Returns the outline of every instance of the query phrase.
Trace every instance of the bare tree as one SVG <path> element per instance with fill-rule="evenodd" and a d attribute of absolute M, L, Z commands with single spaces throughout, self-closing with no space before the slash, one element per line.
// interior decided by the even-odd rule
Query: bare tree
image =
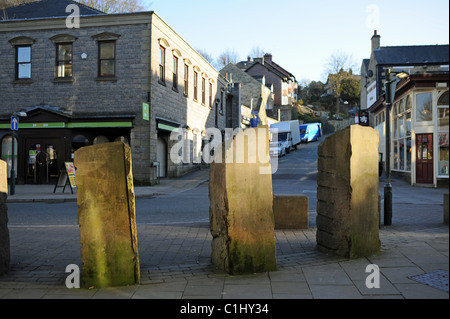
<path fill-rule="evenodd" d="M 215 63 L 214 62 L 214 59 L 209 53 L 204 50 L 200 49 L 196 49 L 197 52 L 202 56 L 211 64 Z"/>
<path fill-rule="evenodd" d="M 142 0 L 75 0 L 75 1 L 98 10 L 107 13 L 118 13 L 133 12 L 144 11 L 145 9 L 142 3 Z M 0 0 L 0 9 L 4 9 L 10 7 L 31 2 L 35 2 L 37 0 Z"/>
<path fill-rule="evenodd" d="M 348 78 L 352 75 L 352 70 L 356 65 L 351 55 L 339 51 L 334 53 L 330 56 L 326 65 L 326 71 L 328 74 L 328 81 L 336 95 L 336 113 L 340 113 L 340 99 L 342 92 L 343 88 L 344 80 Z"/>
<path fill-rule="evenodd" d="M 262 49 L 258 46 L 254 46 L 256 47 L 253 47 L 249 54 L 250 58 L 251 56 L 254 60 L 254 58 L 258 58 L 263 57 L 265 53 L 263 49 Z"/>
<path fill-rule="evenodd" d="M 144 7 L 141 0 L 76 0 L 76 1 L 85 5 L 106 13 L 120 13 L 133 12 L 144 11 Z"/>
<path fill-rule="evenodd" d="M 228 50 L 219 55 L 217 64 L 219 69 L 223 67 L 224 67 L 230 63 L 236 63 L 238 60 L 238 54 L 233 50 L 229 50 L 228 48 Z"/>
<path fill-rule="evenodd" d="M 36 0 L 0 0 L 0 8 L 2 8 L 2 9 L 27 3 L 33 2 Z"/>

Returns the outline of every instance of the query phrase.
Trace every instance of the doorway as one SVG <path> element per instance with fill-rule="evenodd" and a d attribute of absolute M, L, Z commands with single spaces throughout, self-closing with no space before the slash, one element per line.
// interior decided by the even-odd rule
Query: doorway
<path fill-rule="evenodd" d="M 165 141 L 162 137 L 158 137 L 157 140 L 157 160 L 159 163 L 159 169 L 157 175 L 158 178 L 163 178 L 167 176 L 166 174 L 167 168 L 167 145 Z"/>
<path fill-rule="evenodd" d="M 433 134 L 417 134 L 416 137 L 417 152 L 416 157 L 416 183 L 427 184 L 433 184 Z"/>
<path fill-rule="evenodd" d="M 64 146 L 59 139 L 37 139 L 34 138 L 26 140 L 26 150 L 25 154 L 26 172 L 25 176 L 27 184 L 47 184 L 54 183 L 58 177 L 62 166 L 64 162 Z"/>

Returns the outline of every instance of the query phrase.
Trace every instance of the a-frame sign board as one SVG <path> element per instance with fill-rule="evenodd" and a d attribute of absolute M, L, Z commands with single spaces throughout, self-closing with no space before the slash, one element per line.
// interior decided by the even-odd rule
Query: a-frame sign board
<path fill-rule="evenodd" d="M 73 195 L 73 188 L 76 188 L 75 169 L 73 162 L 65 162 L 65 169 L 61 170 L 56 184 L 54 189 L 54 193 L 55 193 L 57 188 L 63 187 L 63 194 L 68 183 L 72 193 Z"/>

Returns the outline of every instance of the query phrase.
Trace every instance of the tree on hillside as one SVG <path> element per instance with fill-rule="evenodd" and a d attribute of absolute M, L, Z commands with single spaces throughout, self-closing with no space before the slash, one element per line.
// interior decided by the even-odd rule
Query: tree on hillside
<path fill-rule="evenodd" d="M 233 50 L 229 50 L 228 48 L 228 50 L 220 54 L 218 58 L 217 65 L 218 69 L 220 69 L 224 67 L 230 63 L 237 63 L 238 59 L 238 54 Z"/>
<path fill-rule="evenodd" d="M 352 69 L 354 69 L 356 64 L 351 56 L 346 54 L 342 52 L 336 52 L 330 56 L 326 65 L 326 70 L 328 74 L 328 82 L 331 88 L 336 95 L 336 113 L 340 113 L 340 101 L 343 89 L 344 80 L 349 78 L 352 74 Z"/>
<path fill-rule="evenodd" d="M 96 9 L 106 13 L 118 13 L 135 12 L 144 11 L 145 9 L 143 5 L 141 0 L 74 0 L 85 5 Z"/>
<path fill-rule="evenodd" d="M 106 13 L 115 13 L 136 12 L 146 10 L 142 4 L 142 0 L 75 0 L 75 1 L 85 5 L 96 9 Z M 3 9 L 10 7 L 28 3 L 37 1 L 35 0 L 0 0 L 0 8 Z"/>

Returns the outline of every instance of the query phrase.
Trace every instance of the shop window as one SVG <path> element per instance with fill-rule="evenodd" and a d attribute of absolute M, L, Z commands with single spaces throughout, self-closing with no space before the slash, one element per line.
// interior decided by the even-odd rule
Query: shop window
<path fill-rule="evenodd" d="M 95 137 L 93 141 L 93 145 L 100 144 L 109 143 L 109 139 L 107 137 L 103 136 L 98 136 L 96 137 Z"/>
<path fill-rule="evenodd" d="M 393 116 L 392 125 L 393 138 L 394 154 L 394 163 L 393 170 L 397 170 L 411 172 L 411 113 L 410 108 L 408 108 L 408 97 L 405 98 L 396 103 L 396 107 L 397 113 Z"/>
<path fill-rule="evenodd" d="M 447 91 L 442 94 L 438 100 L 438 138 L 439 136 L 438 145 L 438 176 L 443 177 L 449 177 L 449 91 Z"/>
<path fill-rule="evenodd" d="M 8 136 L 7 136 L 2 139 L 1 156 L 2 160 L 4 160 L 7 164 L 7 174 L 8 178 L 10 178 L 12 162 L 12 136 L 10 135 Z M 15 137 L 14 154 L 14 164 L 17 171 L 18 144 L 17 137 L 16 139 Z"/>
<path fill-rule="evenodd" d="M 115 140 L 115 142 L 122 142 L 127 145 L 130 146 L 129 144 L 129 140 L 125 137 L 123 136 L 119 136 L 121 137 L 117 137 Z"/>
<path fill-rule="evenodd" d="M 417 94 L 416 99 L 416 121 L 421 122 L 428 121 L 432 121 L 433 117 L 432 108 L 432 93 L 430 92 L 428 93 L 421 93 Z"/>
<path fill-rule="evenodd" d="M 89 144 L 89 140 L 83 135 L 77 135 L 73 137 L 72 142 L 72 154 L 77 150 L 82 147 L 88 146 Z M 72 157 L 73 159 L 73 156 Z"/>

